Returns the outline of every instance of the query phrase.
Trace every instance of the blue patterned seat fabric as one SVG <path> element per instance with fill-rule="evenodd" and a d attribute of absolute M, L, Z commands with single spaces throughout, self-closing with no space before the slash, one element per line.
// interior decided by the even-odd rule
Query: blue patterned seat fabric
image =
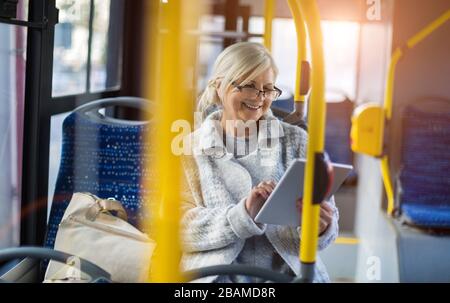
<path fill-rule="evenodd" d="M 327 110 L 325 140 L 325 149 L 329 154 L 332 162 L 347 164 L 353 164 L 353 153 L 350 146 L 350 140 L 351 118 L 353 110 L 353 104 L 354 103 L 347 99 L 345 101 L 337 102 L 328 102 L 326 105 Z"/>
<path fill-rule="evenodd" d="M 350 138 L 351 118 L 353 110 L 353 102 L 347 99 L 340 102 L 327 102 L 326 106 L 327 108 L 327 114 L 325 138 L 325 149 L 329 155 L 332 162 L 347 164 L 353 164 L 353 153 L 350 147 Z M 272 103 L 272 108 L 278 109 L 287 112 L 292 112 L 294 109 L 294 100 L 292 96 L 288 99 L 278 100 Z M 352 171 L 352 176 L 355 177 L 355 171 Z"/>
<path fill-rule="evenodd" d="M 400 202 L 401 212 L 409 222 L 415 225 L 430 228 L 450 228 L 450 106 L 431 111 L 430 107 L 422 109 L 416 106 L 409 106 L 405 109 L 403 121 L 403 138 L 401 154 L 402 158 L 402 167 L 400 178 L 402 192 Z"/>
<path fill-rule="evenodd" d="M 146 132 L 150 130 L 150 123 L 132 124 L 128 125 L 108 122 L 104 123 L 90 118 L 86 115 L 75 111 L 66 118 L 63 123 L 63 138 L 61 159 L 48 226 L 45 246 L 53 248 L 58 226 L 74 192 L 90 192 L 102 198 L 113 197 L 122 203 L 128 214 L 130 223 L 142 230 L 140 223 L 150 218 L 144 210 L 146 204 L 143 198 L 147 194 L 146 187 L 141 183 L 152 176 L 147 170 L 145 163 L 151 160 L 150 144 L 145 141 Z"/>

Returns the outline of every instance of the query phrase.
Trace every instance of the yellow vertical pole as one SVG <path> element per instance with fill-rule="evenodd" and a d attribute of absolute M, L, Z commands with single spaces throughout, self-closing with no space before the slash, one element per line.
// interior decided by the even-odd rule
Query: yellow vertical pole
<path fill-rule="evenodd" d="M 324 146 L 324 136 L 326 112 L 324 95 L 325 83 L 325 74 L 323 48 L 323 38 L 321 28 L 320 17 L 317 5 L 315 0 L 301 0 L 299 3 L 302 15 L 304 17 L 308 31 L 312 54 L 312 87 L 311 100 L 309 104 L 309 113 L 308 117 L 309 133 L 309 138 L 307 152 L 307 161 L 305 172 L 304 190 L 302 220 L 301 235 L 301 245 L 300 258 L 302 265 L 302 278 L 308 282 L 312 282 L 314 275 L 314 271 L 318 241 L 319 227 L 320 204 L 312 204 L 319 201 L 313 201 L 314 176 L 315 162 L 315 156 L 323 152 Z"/>
<path fill-rule="evenodd" d="M 187 74 L 192 71 L 193 45 L 189 42 L 193 37 L 187 34 L 186 24 L 193 24 L 187 22 L 187 18 L 194 18 L 198 15 L 194 13 L 198 7 L 194 1 L 171 0 L 166 2 L 154 1 L 150 4 L 151 17 L 154 21 L 149 21 L 152 28 L 147 28 L 148 34 L 146 38 L 147 49 L 152 58 L 147 68 L 146 80 L 148 84 L 145 94 L 154 100 L 155 106 L 152 116 L 154 130 L 149 138 L 153 147 L 154 162 L 149 164 L 154 175 L 150 184 L 146 184 L 151 190 L 148 199 L 153 206 L 150 210 L 152 215 L 151 233 L 156 241 L 156 249 L 153 260 L 150 279 L 154 282 L 179 282 L 183 280 L 180 273 L 179 264 L 181 253 L 180 228 L 180 184 L 181 170 L 180 159 L 171 151 L 171 143 L 176 134 L 171 132 L 172 123 L 179 119 L 192 121 L 194 100 L 192 99 L 188 79 L 192 79 L 192 75 Z"/>
<path fill-rule="evenodd" d="M 171 131 L 171 123 L 180 117 L 179 107 L 175 106 L 174 102 L 180 102 L 181 95 L 179 89 L 173 89 L 173 85 L 177 86 L 182 83 L 179 52 L 180 48 L 181 20 L 181 2 L 176 0 L 172 0 L 167 3 L 161 4 L 161 21 L 159 30 L 160 54 L 160 67 L 159 99 L 157 100 L 155 116 L 157 120 L 154 144 L 156 148 L 155 155 L 156 155 L 155 164 L 158 187 L 157 203 L 153 213 L 156 229 L 155 234 L 157 246 L 154 259 L 152 263 L 153 270 L 152 281 L 157 282 L 177 282 L 181 280 L 178 261 L 181 254 L 179 235 L 180 208 L 179 203 L 179 166 L 178 159 L 173 154 L 170 149 L 172 137 Z"/>
<path fill-rule="evenodd" d="M 387 81 L 385 91 L 384 109 L 385 115 L 382 116 L 383 121 L 382 122 L 383 124 L 390 120 L 392 116 L 392 104 L 393 92 L 395 76 L 395 72 L 397 64 L 403 54 L 402 50 L 399 48 L 394 51 L 389 67 Z M 395 205 L 393 187 L 390 174 L 389 161 L 389 157 L 385 155 L 381 157 L 380 165 L 382 178 L 387 198 L 387 211 L 388 215 L 392 215 Z"/>
<path fill-rule="evenodd" d="M 387 156 L 383 156 L 380 161 L 382 177 L 383 182 L 386 193 L 387 199 L 387 211 L 388 215 L 392 215 L 395 207 L 394 195 L 393 186 L 391 181 L 389 165 L 388 157 Z"/>
<path fill-rule="evenodd" d="M 304 20 L 301 14 L 299 5 L 298 0 L 288 0 L 288 4 L 294 20 L 296 30 L 297 38 L 297 62 L 296 77 L 294 97 L 295 102 L 305 102 L 305 95 L 302 95 L 301 91 L 302 73 L 302 62 L 305 62 L 307 59 L 307 51 L 306 44 L 307 46 L 306 35 L 306 30 Z"/>
<path fill-rule="evenodd" d="M 394 51 L 394 52 L 392 56 L 388 71 L 387 81 L 385 90 L 384 107 L 385 112 L 386 116 L 386 119 L 390 120 L 392 115 L 392 102 L 394 85 L 395 77 L 395 73 L 397 64 L 403 54 L 402 50 L 399 48 Z"/>
<path fill-rule="evenodd" d="M 272 28 L 274 16 L 275 8 L 275 0 L 265 0 L 264 15 L 264 22 L 265 26 L 264 31 L 264 45 L 270 52 L 272 49 Z"/>

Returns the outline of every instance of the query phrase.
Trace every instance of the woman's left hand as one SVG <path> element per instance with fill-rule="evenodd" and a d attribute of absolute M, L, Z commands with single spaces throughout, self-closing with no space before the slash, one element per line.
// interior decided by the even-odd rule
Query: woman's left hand
<path fill-rule="evenodd" d="M 327 229 L 331 223 L 333 218 L 333 211 L 330 205 L 325 201 L 321 203 L 320 208 L 319 232 L 319 236 L 321 236 Z M 302 208 L 302 199 L 298 199 L 296 204 L 301 216 Z"/>

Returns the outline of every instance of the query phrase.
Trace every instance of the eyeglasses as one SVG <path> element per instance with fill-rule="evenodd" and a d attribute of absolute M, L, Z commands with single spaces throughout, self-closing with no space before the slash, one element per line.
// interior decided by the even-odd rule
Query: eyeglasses
<path fill-rule="evenodd" d="M 231 84 L 237 89 L 238 89 L 245 99 L 246 98 L 251 99 L 255 99 L 259 97 L 262 92 L 264 98 L 269 100 L 274 101 L 279 98 L 282 93 L 282 92 L 279 88 L 275 87 L 273 88 L 275 89 L 265 90 L 258 90 L 254 85 L 250 84 L 242 86 L 238 85 L 234 82 Z"/>

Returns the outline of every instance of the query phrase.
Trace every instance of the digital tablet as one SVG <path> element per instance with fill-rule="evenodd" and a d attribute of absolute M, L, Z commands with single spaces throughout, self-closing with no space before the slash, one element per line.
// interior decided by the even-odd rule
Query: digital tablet
<path fill-rule="evenodd" d="M 300 225 L 301 221 L 300 214 L 296 207 L 296 201 L 303 196 L 304 172 L 306 160 L 304 159 L 295 159 L 277 184 L 274 190 L 268 198 L 263 206 L 255 218 L 255 222 L 279 225 L 284 225 L 296 227 Z M 353 168 L 351 165 L 332 163 L 334 174 L 333 182 L 330 193 L 326 198 L 327 200 L 335 193 L 351 172 Z"/>

